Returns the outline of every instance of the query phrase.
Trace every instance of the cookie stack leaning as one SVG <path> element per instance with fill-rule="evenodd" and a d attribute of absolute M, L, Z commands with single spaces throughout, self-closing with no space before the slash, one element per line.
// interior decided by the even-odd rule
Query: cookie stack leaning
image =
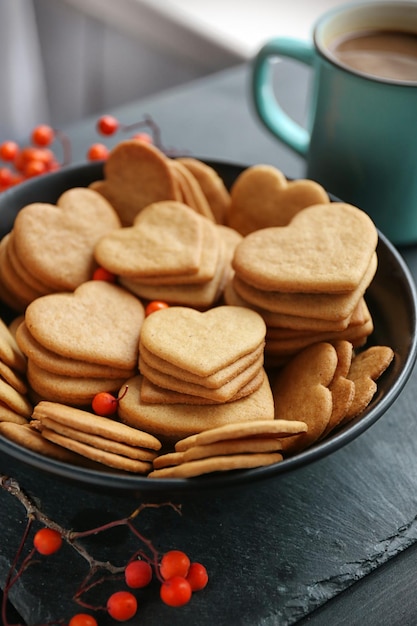
<path fill-rule="evenodd" d="M 186 205 L 177 201 L 160 201 L 145 207 L 134 220 L 133 225 L 108 234 L 101 238 L 96 245 L 94 253 L 97 263 L 117 276 L 120 284 L 141 298 L 148 300 L 163 300 L 171 304 L 183 305 L 203 309 L 210 307 L 220 299 L 225 282 L 231 277 L 231 260 L 235 247 L 242 238 L 236 233 L 231 237 L 231 230 L 224 226 L 215 224 Z"/>
<path fill-rule="evenodd" d="M 348 340 L 356 347 L 363 345 L 373 329 L 373 322 L 364 298 L 365 293 L 376 272 L 378 233 L 371 219 L 362 211 L 354 206 L 342 203 L 330 203 L 306 208 L 296 215 L 287 226 L 261 229 L 246 236 L 236 249 L 232 264 L 236 274 L 225 289 L 226 304 L 247 306 L 257 311 L 264 318 L 267 328 L 265 353 L 271 364 L 281 364 L 301 349 L 317 341 Z"/>
<path fill-rule="evenodd" d="M 219 471 L 244 469 L 270 465 L 283 460 L 281 438 L 290 437 L 303 433 L 307 430 L 305 423 L 295 420 L 260 420 L 251 422 L 239 422 L 209 429 L 181 440 L 175 444 L 175 451 L 157 456 L 153 462 L 153 471 L 149 474 L 149 478 L 186 478 Z"/>
<path fill-rule="evenodd" d="M 204 313 L 185 307 L 172 307 L 155 312 L 145 319 L 142 327 L 139 349 L 139 364 L 140 376 L 127 382 L 128 391 L 119 401 L 119 416 L 125 422 L 174 442 L 181 438 L 212 427 L 243 420 L 273 419 L 272 395 L 263 365 L 265 325 L 261 317 L 249 308 L 220 306 Z"/>
<path fill-rule="evenodd" d="M 161 446 L 160 441 L 147 433 L 129 427 L 109 418 L 101 417 L 89 412 L 54 402 L 41 401 L 35 407 L 30 425 L 32 429 L 40 432 L 45 440 L 62 448 L 99 464 L 133 473 L 146 474 L 152 469 L 152 462 Z"/>
<path fill-rule="evenodd" d="M 117 392 L 127 379 L 137 372 L 137 354 L 140 331 L 144 316 L 144 307 L 136 297 L 119 286 L 103 281 L 88 281 L 71 293 L 61 293 L 51 294 L 38 298 L 27 307 L 24 320 L 16 330 L 16 342 L 27 357 L 27 378 L 36 401 L 42 399 L 77 406 L 88 406 L 96 394 L 102 391 Z"/>

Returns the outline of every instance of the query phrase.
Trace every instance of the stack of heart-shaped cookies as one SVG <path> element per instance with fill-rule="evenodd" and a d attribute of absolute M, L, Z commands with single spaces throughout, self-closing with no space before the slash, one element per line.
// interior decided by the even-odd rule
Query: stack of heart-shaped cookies
<path fill-rule="evenodd" d="M 224 291 L 226 304 L 252 307 L 263 317 L 267 325 L 266 344 L 266 353 L 271 362 L 281 363 L 304 347 L 316 342 L 343 339 L 350 340 L 355 347 L 362 345 L 373 329 L 373 324 L 363 296 L 375 274 L 377 266 L 376 248 L 378 240 L 377 230 L 369 217 L 357 208 L 343 203 L 332 203 L 309 207 L 297 214 L 287 226 L 265 228 L 247 235 L 237 247 L 233 260 L 234 276 Z"/>
<path fill-rule="evenodd" d="M 122 288 L 104 281 L 86 281 L 72 293 L 50 294 L 36 299 L 26 309 L 24 320 L 16 330 L 16 342 L 27 357 L 27 378 L 36 398 L 80 406 L 89 405 L 96 394 L 102 391 L 117 392 L 126 380 L 137 372 L 139 335 L 144 316 L 144 307 L 137 298 Z"/>
<path fill-rule="evenodd" d="M 225 283 L 231 276 L 231 261 L 236 245 L 243 239 L 239 234 L 223 225 L 217 225 L 181 202 L 173 201 L 160 201 L 147 206 L 135 218 L 132 226 L 115 230 L 102 237 L 96 244 L 94 253 L 96 261 L 103 267 L 117 276 L 119 281 L 124 287 L 140 297 L 149 300 L 163 300 L 171 304 L 180 304 L 202 309 L 211 306 L 219 300 Z"/>
<path fill-rule="evenodd" d="M 143 474 L 148 473 L 152 466 L 152 460 L 156 457 L 161 445 L 160 441 L 151 435 L 141 431 L 83 410 L 53 402 L 41 401 L 34 408 L 31 425 L 32 429 L 41 433 L 43 438 L 50 443 L 97 463 L 125 471 Z"/>
<path fill-rule="evenodd" d="M 51 293 L 62 291 L 73 291 L 77 286 L 90 279 L 96 266 L 93 254 L 94 245 L 99 238 L 110 231 L 120 228 L 121 224 L 117 214 L 111 205 L 98 193 L 92 190 L 83 188 L 72 188 L 62 194 L 55 205 L 44 203 L 34 203 L 26 206 L 17 214 L 12 231 L 0 241 L 0 291 L 5 302 L 16 311 L 23 312 L 28 304 L 38 297 Z"/>
<path fill-rule="evenodd" d="M 261 317 L 249 309 L 240 307 L 220 306 L 203 313 L 186 307 L 172 307 L 155 312 L 146 318 L 142 326 L 139 349 L 139 364 L 140 376 L 127 382 L 128 391 L 119 401 L 119 415 L 123 421 L 159 436 L 166 437 L 172 441 L 215 425 L 220 425 L 240 419 L 271 419 L 273 415 L 273 400 L 263 364 L 265 325 Z"/>
<path fill-rule="evenodd" d="M 279 462 L 284 458 L 281 453 L 282 447 L 281 439 L 304 433 L 307 428 L 305 423 L 295 420 L 260 420 L 249 422 L 237 422 L 218 427 L 208 429 L 180 440 L 175 445 L 175 451 L 157 456 L 153 461 L 153 471 L 149 474 L 149 478 L 186 478 L 219 471 L 243 469 L 268 465 Z"/>

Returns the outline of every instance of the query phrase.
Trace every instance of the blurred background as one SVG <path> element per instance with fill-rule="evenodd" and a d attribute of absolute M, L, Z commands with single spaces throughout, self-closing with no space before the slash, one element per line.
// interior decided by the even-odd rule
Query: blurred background
<path fill-rule="evenodd" d="M 0 82 L 1 86 L 0 111 L 0 141 L 7 139 L 25 141 L 35 124 L 48 123 L 57 128 L 63 128 L 80 119 L 131 101 L 247 61 L 267 39 L 277 35 L 286 35 L 309 39 L 313 23 L 320 14 L 331 7 L 344 4 L 346 0 L 257 0 L 253 2 L 238 0 L 0 0 Z"/>

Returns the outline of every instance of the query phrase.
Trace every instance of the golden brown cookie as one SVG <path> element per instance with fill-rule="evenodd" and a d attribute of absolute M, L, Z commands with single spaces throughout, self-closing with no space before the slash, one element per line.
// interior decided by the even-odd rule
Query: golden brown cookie
<path fill-rule="evenodd" d="M 371 401 L 377 390 L 377 381 L 386 369 L 388 368 L 394 357 L 394 352 L 389 346 L 372 346 L 362 352 L 358 353 L 352 360 L 351 366 L 347 377 L 354 382 L 355 388 L 355 394 L 351 404 L 341 423 L 343 425 L 364 411 Z"/>
<path fill-rule="evenodd" d="M 17 424 L 28 424 L 29 416 L 25 417 L 20 414 L 14 410 L 0 403 L 0 422 L 9 422 Z"/>
<path fill-rule="evenodd" d="M 221 306 L 203 313 L 184 307 L 170 307 L 159 311 L 146 318 L 142 326 L 140 345 L 156 356 L 193 373 L 199 376 L 209 376 L 233 363 L 238 359 L 257 350 L 264 339 L 266 330 L 265 323 L 257 313 L 242 307 Z"/>
<path fill-rule="evenodd" d="M 45 418 L 53 420 L 64 426 L 76 429 L 83 432 L 133 446 L 155 450 L 159 450 L 161 446 L 160 441 L 155 437 L 147 433 L 135 428 L 131 428 L 112 419 L 95 415 L 89 412 L 67 406 L 59 403 L 49 402 L 40 402 L 34 408 L 32 418 L 41 422 Z"/>
<path fill-rule="evenodd" d="M 3 320 L 0 318 L 0 360 L 14 370 L 23 374 L 26 372 L 26 358 L 17 344 L 15 338 Z"/>
<path fill-rule="evenodd" d="M 31 428 L 29 424 L 20 424 L 9 422 L 0 422 L 0 434 L 11 441 L 27 449 L 53 459 L 60 461 L 78 465 L 80 464 L 81 457 L 63 448 L 48 441 L 39 433 Z"/>
<path fill-rule="evenodd" d="M 329 386 L 332 396 L 332 412 L 328 423 L 320 438 L 324 438 L 338 426 L 349 410 L 355 394 L 355 383 L 347 378 L 350 369 L 353 356 L 353 345 L 348 341 L 340 340 L 333 343 L 336 350 L 338 361 L 333 380 Z"/>
<path fill-rule="evenodd" d="M 111 452 L 105 451 L 85 443 L 73 439 L 43 427 L 42 432 L 42 437 L 47 440 L 88 459 L 105 466 L 128 472 L 140 474 L 146 474 L 151 470 L 152 466 L 151 462 L 138 460 Z"/>
<path fill-rule="evenodd" d="M 196 445 L 181 452 L 172 452 L 157 456 L 153 461 L 154 470 L 194 460 L 234 454 L 247 454 L 271 452 L 279 452 L 282 448 L 281 442 L 273 436 L 268 437 L 244 437 L 237 439 L 229 439 L 203 445 Z"/>
<path fill-rule="evenodd" d="M 214 168 L 198 159 L 190 157 L 184 157 L 176 159 L 189 170 L 198 181 L 211 209 L 215 219 L 218 224 L 224 224 L 227 218 L 230 206 L 230 194 L 224 183 L 223 179 L 219 175 Z"/>
<path fill-rule="evenodd" d="M 31 389 L 43 399 L 53 402 L 63 403 L 73 406 L 85 406 L 91 404 L 95 395 L 101 392 L 108 392 L 113 393 L 118 391 L 125 382 L 127 378 L 94 378 L 78 377 L 55 374 L 39 367 L 30 359 L 28 365 L 27 376 Z"/>
<path fill-rule="evenodd" d="M 201 252 L 197 269 L 191 273 L 188 269 L 185 273 L 175 274 L 165 273 L 164 268 L 156 269 L 154 274 L 147 276 L 143 275 L 143 265 L 141 271 L 131 275 L 137 282 L 145 286 L 157 287 L 161 286 L 172 285 L 179 287 L 182 285 L 199 285 L 211 281 L 214 277 L 216 273 L 221 251 L 221 240 L 215 225 L 204 218 L 199 219 L 202 237 L 201 246 Z M 172 266 L 171 271 L 175 268 L 175 259 L 181 256 L 181 252 L 179 249 L 179 242 L 176 237 L 172 238 L 166 239 L 166 248 L 169 252 L 171 259 L 168 264 Z M 189 249 L 194 251 L 197 243 L 190 238 L 188 242 Z M 154 253 L 150 244 L 146 249 L 147 256 Z M 165 228 L 161 227 L 160 231 L 162 240 Z M 159 250 L 155 250 L 155 256 L 164 256 L 159 253 Z M 185 252 L 181 264 L 184 265 L 186 256 Z M 146 208 L 141 215 L 147 211 Z"/>
<path fill-rule="evenodd" d="M 43 417 L 38 427 L 42 433 L 46 429 L 73 440 L 91 446 L 99 451 L 108 452 L 141 461 L 152 462 L 157 455 L 156 451 L 144 447 L 131 445 L 126 443 L 109 438 L 101 436 L 62 424 L 61 422 L 47 417 Z"/>
<path fill-rule="evenodd" d="M 22 321 L 16 331 L 16 340 L 23 353 L 27 356 L 28 360 L 40 368 L 54 374 L 78 378 L 82 377 L 93 378 L 125 379 L 129 378 L 137 373 L 135 368 L 128 369 L 124 368 L 117 368 L 105 365 L 93 363 L 82 360 L 71 359 L 60 355 L 42 346 L 31 334 L 28 330 L 26 323 Z"/>
<path fill-rule="evenodd" d="M 297 293 L 345 293 L 356 289 L 368 269 L 378 241 L 378 234 L 375 226 L 367 214 L 354 206 L 342 203 L 333 203 L 312 206 L 298 213 L 292 220 L 288 226 L 267 228 L 251 233 L 237 246 L 232 266 L 241 279 L 259 289 L 282 292 Z"/>
<path fill-rule="evenodd" d="M 312 345 L 302 351 L 295 356 L 283 367 L 272 384 L 275 408 L 275 419 L 290 420 L 299 420 L 305 422 L 308 428 L 307 432 L 292 438 L 283 441 L 283 450 L 286 455 L 299 452 L 315 443 L 324 431 L 328 424 L 332 413 L 332 393 L 329 387 L 334 378 L 338 362 L 337 352 L 332 344 L 323 342 Z"/>
<path fill-rule="evenodd" d="M 142 344 L 140 348 L 140 359 L 154 369 L 165 374 L 179 378 L 182 380 L 199 385 L 204 385 L 208 388 L 217 389 L 232 379 L 237 375 L 244 371 L 256 361 L 263 357 L 264 347 L 264 341 L 260 346 L 251 352 L 239 358 L 226 367 L 219 370 L 208 376 L 200 376 L 160 358 L 152 353 Z"/>
<path fill-rule="evenodd" d="M 190 404 L 199 405 L 229 403 L 234 402 L 254 393 L 263 384 L 265 372 L 262 367 L 258 373 L 237 391 L 238 392 L 227 400 L 217 400 L 213 398 L 204 397 L 183 392 L 175 391 L 157 386 L 144 376 L 141 389 L 141 398 L 144 403 L 155 404 Z"/>
<path fill-rule="evenodd" d="M 357 286 L 349 292 L 345 293 L 316 292 L 312 293 L 305 292 L 293 293 L 274 291 L 265 291 L 254 287 L 237 276 L 233 280 L 233 285 L 238 294 L 256 306 L 260 306 L 272 312 L 290 315 L 335 321 L 343 320 L 352 314 L 373 278 L 377 267 L 377 258 L 374 254 L 369 265 Z"/>
<path fill-rule="evenodd" d="M 120 142 L 113 148 L 104 166 L 104 180 L 93 183 L 89 186 L 104 196 L 116 210 L 124 226 L 130 226 L 138 213 L 145 207 L 155 202 L 169 200 L 175 200 L 182 201 L 182 196 L 176 179 L 171 168 L 170 161 L 159 149 L 152 145 L 133 139 L 129 139 Z"/>
<path fill-rule="evenodd" d="M 263 355 L 242 371 L 234 376 L 222 385 L 216 388 L 210 388 L 203 384 L 192 383 L 188 381 L 184 381 L 180 378 L 172 376 L 162 373 L 147 365 L 143 360 L 139 359 L 139 368 L 144 377 L 148 379 L 156 385 L 165 389 L 193 396 L 197 398 L 209 399 L 215 402 L 229 402 L 233 399 L 241 398 L 244 389 L 246 394 L 253 393 L 262 384 L 263 378 L 262 372 L 264 359 Z"/>
<path fill-rule="evenodd" d="M 122 421 L 130 426 L 144 430 L 168 442 L 173 443 L 183 438 L 206 429 L 236 422 L 255 422 L 259 420 L 273 420 L 274 411 L 272 395 L 269 383 L 266 375 L 260 388 L 253 393 L 237 401 L 215 405 L 165 404 L 152 404 L 144 403 L 141 398 L 142 376 L 138 376 L 127 381 L 128 392 L 119 399 L 119 416 Z"/>
<path fill-rule="evenodd" d="M 72 188 L 62 194 L 55 205 L 43 203 L 34 203 L 23 208 L 17 215 L 13 228 L 15 252 L 27 271 L 55 291 L 73 290 L 82 283 L 90 279 L 96 266 L 93 255 L 94 245 L 101 236 L 120 227 L 120 222 L 116 213 L 109 203 L 98 193 L 86 188 Z"/>
<path fill-rule="evenodd" d="M 211 427 L 181 440 L 175 444 L 175 448 L 176 452 L 184 452 L 196 446 L 204 446 L 215 443 L 239 440 L 243 441 L 254 438 L 269 438 L 278 439 L 292 436 L 301 433 L 306 432 L 307 428 L 305 423 L 298 420 L 285 420 L 277 419 L 279 420 L 238 421 L 217 427 Z"/>
<path fill-rule="evenodd" d="M 66 357 L 123 369 L 135 368 L 138 360 L 138 342 L 144 315 L 144 307 L 138 299 L 121 287 L 102 281 L 92 281 L 85 282 L 72 293 L 61 293 L 46 295 L 32 302 L 26 310 L 25 319 L 29 332 L 38 342 L 49 350 Z"/>
<path fill-rule="evenodd" d="M 29 417 L 32 412 L 32 406 L 26 395 L 19 392 L 11 385 L 4 380 L 0 379 L 0 403 L 15 412 L 24 417 Z"/>
<path fill-rule="evenodd" d="M 183 201 L 194 210 L 208 219 L 212 222 L 215 222 L 215 218 L 208 202 L 201 188 L 199 183 L 192 172 L 182 164 L 179 160 L 171 159 L 170 164 L 175 176 L 176 177 L 183 197 Z"/>
<path fill-rule="evenodd" d="M 20 373 L 17 372 L 11 368 L 6 364 L 0 360 L 0 379 L 2 379 L 13 387 L 17 391 L 22 394 L 27 394 L 28 390 L 26 382 Z"/>
<path fill-rule="evenodd" d="M 181 464 L 151 471 L 148 475 L 149 478 L 189 478 L 205 474 L 266 466 L 280 462 L 283 458 L 280 453 L 255 453 L 251 454 L 241 454 L 212 457 L 181 463 Z"/>
<path fill-rule="evenodd" d="M 206 282 L 194 284 L 187 282 L 180 284 L 167 284 L 151 285 L 132 278 L 121 277 L 119 282 L 124 287 L 141 298 L 147 300 L 162 300 L 172 305 L 191 307 L 196 309 L 203 310 L 207 309 L 213 306 L 218 302 L 222 295 L 224 282 L 229 273 L 229 266 L 227 262 L 224 246 L 220 244 L 219 248 L 215 273 L 212 279 Z"/>
<path fill-rule="evenodd" d="M 245 169 L 237 178 L 230 189 L 231 201 L 228 219 L 228 224 L 239 232 L 244 235 L 263 228 L 288 225 L 292 218 L 303 209 L 312 205 L 321 204 L 330 202 L 328 194 L 320 184 L 311 180 L 303 179 L 288 181 L 282 172 L 273 166 L 260 164 Z"/>
<path fill-rule="evenodd" d="M 138 278 L 142 278 L 161 275 L 173 276 L 195 274 L 199 269 L 202 252 L 203 232 L 203 221 L 194 211 L 181 202 L 162 201 L 149 205 L 143 209 L 131 227 L 126 227 L 102 237 L 95 247 L 95 257 L 100 265 L 117 275 Z"/>

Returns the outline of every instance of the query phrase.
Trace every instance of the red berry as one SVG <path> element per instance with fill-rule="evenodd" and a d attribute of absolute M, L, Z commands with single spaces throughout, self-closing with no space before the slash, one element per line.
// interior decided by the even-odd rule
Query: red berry
<path fill-rule="evenodd" d="M 149 302 L 145 309 L 145 315 L 148 316 L 152 313 L 158 310 L 164 309 L 169 307 L 169 306 L 166 302 L 160 301 L 153 301 Z"/>
<path fill-rule="evenodd" d="M 194 562 L 195 563 L 191 563 L 186 579 L 190 584 L 192 591 L 196 591 L 201 590 L 207 585 L 208 581 L 208 576 L 206 568 L 202 564 Z"/>
<path fill-rule="evenodd" d="M 186 604 L 190 601 L 192 594 L 191 584 L 183 576 L 173 576 L 173 577 L 163 582 L 160 589 L 160 596 L 163 602 L 168 605 L 174 607 L 178 607 Z"/>
<path fill-rule="evenodd" d="M 47 167 L 47 168 L 49 172 L 53 172 L 61 168 L 61 164 L 57 161 L 54 159 L 50 161 Z"/>
<path fill-rule="evenodd" d="M 134 595 L 127 591 L 119 591 L 110 596 L 107 602 L 107 611 L 112 618 L 118 621 L 126 621 L 132 618 L 137 613 L 137 601 Z"/>
<path fill-rule="evenodd" d="M 92 616 L 88 614 L 82 613 L 81 613 L 74 615 L 70 620 L 68 626 L 98 626 L 96 619 Z"/>
<path fill-rule="evenodd" d="M 148 585 L 152 579 L 152 569 L 149 563 L 145 561 L 141 560 L 131 561 L 126 567 L 125 570 L 125 580 L 127 585 L 132 588 L 140 588 L 144 587 Z"/>
<path fill-rule="evenodd" d="M 12 186 L 17 185 L 24 181 L 24 177 L 22 175 L 16 174 L 17 175 L 13 176 L 12 182 L 11 184 Z"/>
<path fill-rule="evenodd" d="M 94 411 L 97 415 L 104 416 L 109 416 L 113 415 L 117 412 L 118 406 L 118 399 L 114 396 L 108 392 L 98 392 L 94 397 L 92 401 L 92 407 Z"/>
<path fill-rule="evenodd" d="M 112 273 L 106 269 L 102 267 L 98 267 L 93 273 L 93 280 L 100 280 L 113 283 L 116 281 L 116 276 Z"/>
<path fill-rule="evenodd" d="M 25 177 L 29 178 L 40 175 L 46 172 L 47 168 L 45 164 L 41 161 L 37 160 L 28 161 L 23 171 Z"/>
<path fill-rule="evenodd" d="M 110 115 L 104 115 L 98 119 L 96 127 L 98 132 L 104 135 L 111 135 L 115 133 L 119 128 L 119 124 L 118 120 L 114 117 Z"/>
<path fill-rule="evenodd" d="M 13 161 L 16 157 L 19 151 L 19 148 L 18 144 L 12 141 L 5 141 L 0 146 L 0 156 L 2 160 L 7 161 Z"/>
<path fill-rule="evenodd" d="M 19 152 L 17 154 L 14 160 L 14 165 L 17 170 L 24 173 L 25 169 L 29 162 L 36 161 L 42 163 L 46 166 L 54 159 L 54 155 L 50 150 L 42 148 L 38 148 L 31 146 L 26 146 Z"/>
<path fill-rule="evenodd" d="M 109 156 L 109 150 L 104 144 L 96 143 L 91 145 L 87 153 L 87 159 L 91 161 L 104 160 Z"/>
<path fill-rule="evenodd" d="M 45 555 L 51 555 L 59 550 L 62 544 L 62 537 L 59 532 L 53 529 L 49 528 L 42 528 L 35 534 L 33 542 L 34 546 L 39 553 Z"/>
<path fill-rule="evenodd" d="M 31 136 L 32 143 L 38 146 L 47 146 L 51 144 L 54 139 L 55 135 L 54 130 L 50 126 L 46 125 L 39 125 L 33 129 Z"/>
<path fill-rule="evenodd" d="M 161 560 L 160 567 L 160 572 L 162 577 L 167 580 L 175 576 L 186 577 L 190 566 L 190 559 L 184 552 L 177 550 L 171 550 L 164 554 Z"/>
<path fill-rule="evenodd" d="M 5 167 L 1 167 L 0 170 L 0 189 L 2 188 L 3 189 L 9 187 L 13 182 L 13 174 L 11 170 L 9 168 Z"/>

